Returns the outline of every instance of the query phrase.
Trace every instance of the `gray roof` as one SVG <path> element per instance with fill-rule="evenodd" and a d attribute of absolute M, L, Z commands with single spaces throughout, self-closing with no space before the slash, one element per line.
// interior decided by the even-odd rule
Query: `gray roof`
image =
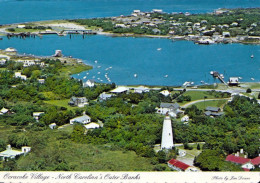
<path fill-rule="evenodd" d="M 75 122 L 83 123 L 84 121 L 91 120 L 91 119 L 88 115 L 85 115 L 83 116 L 78 117 L 71 119 Z"/>
<path fill-rule="evenodd" d="M 217 112 L 221 109 L 218 107 L 212 107 L 209 106 L 204 110 L 208 111 Z"/>
<path fill-rule="evenodd" d="M 173 108 L 178 109 L 180 107 L 178 103 L 161 103 L 160 106 L 162 108 Z"/>
<path fill-rule="evenodd" d="M 111 94 L 103 93 L 102 92 L 99 96 L 100 99 L 105 100 L 112 97 L 114 95 Z"/>

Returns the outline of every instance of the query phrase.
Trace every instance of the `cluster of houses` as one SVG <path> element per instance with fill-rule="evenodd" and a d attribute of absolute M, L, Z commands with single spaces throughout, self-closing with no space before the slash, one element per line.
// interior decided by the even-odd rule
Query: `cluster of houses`
<path fill-rule="evenodd" d="M 179 36 L 178 30 L 182 27 L 186 27 L 186 33 L 188 33 L 188 36 L 184 36 L 183 38 L 194 41 L 200 44 L 207 44 L 223 42 L 231 42 L 235 40 L 228 39 L 232 36 L 229 29 L 237 29 L 243 31 L 239 24 L 244 19 L 240 19 L 229 24 L 210 25 L 209 29 L 207 20 L 202 20 L 199 22 L 184 22 L 181 18 L 174 20 L 172 16 L 170 21 L 166 21 L 161 17 L 157 18 L 153 18 L 152 14 L 157 13 L 163 13 L 162 9 L 155 9 L 151 12 L 142 12 L 139 10 L 134 10 L 131 16 L 127 16 L 113 17 L 111 18 L 114 24 L 114 28 L 128 28 L 140 26 L 143 28 L 151 28 L 154 34 L 160 34 L 162 33 L 158 26 L 163 24 L 169 26 L 169 30 L 168 35 L 175 35 Z M 216 10 L 215 14 L 218 15 L 225 13 L 228 10 Z M 258 24 L 253 23 L 247 32 L 254 28 Z M 245 36 L 240 36 L 236 39 L 241 40 L 245 39 Z M 187 12 L 183 15 L 188 16 L 191 14 Z M 174 12 L 173 15 L 178 13 Z M 221 29 L 221 32 L 217 31 Z"/>

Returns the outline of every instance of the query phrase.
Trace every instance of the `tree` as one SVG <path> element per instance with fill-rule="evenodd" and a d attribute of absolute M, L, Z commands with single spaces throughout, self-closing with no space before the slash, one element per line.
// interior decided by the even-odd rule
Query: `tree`
<path fill-rule="evenodd" d="M 252 91 L 249 87 L 246 91 L 246 93 L 251 93 Z"/>
<path fill-rule="evenodd" d="M 201 149 L 200 144 L 197 144 L 197 150 L 200 150 Z"/>

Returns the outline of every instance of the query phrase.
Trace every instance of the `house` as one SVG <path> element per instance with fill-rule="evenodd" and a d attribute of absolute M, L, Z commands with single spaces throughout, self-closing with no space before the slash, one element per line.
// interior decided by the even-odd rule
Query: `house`
<path fill-rule="evenodd" d="M 83 124 L 86 124 L 91 122 L 91 118 L 87 115 L 82 115 L 84 116 L 81 116 L 74 118 L 70 120 L 70 124 L 74 124 L 75 122 Z"/>
<path fill-rule="evenodd" d="M 87 129 L 91 129 L 100 128 L 100 125 L 96 123 L 92 122 L 86 125 L 83 126 Z"/>
<path fill-rule="evenodd" d="M 256 167 L 260 167 L 260 156 L 257 157 L 253 159 L 246 158 L 246 155 L 245 157 L 241 157 L 240 155 L 241 154 L 244 154 L 240 152 L 240 154 L 239 153 L 238 151 L 235 155 L 231 154 L 226 157 L 226 161 L 228 161 L 234 163 L 238 165 L 241 165 L 241 169 L 242 167 L 244 171 L 250 171 L 251 169 L 255 169 Z"/>
<path fill-rule="evenodd" d="M 7 145 L 7 147 L 5 151 L 0 152 L 0 159 L 4 160 L 13 159 L 17 156 L 24 154 L 25 155 L 29 152 L 31 151 L 31 147 L 25 146 L 24 145 L 21 149 L 21 151 L 17 150 L 13 150 L 11 147 L 11 145 Z"/>
<path fill-rule="evenodd" d="M 134 88 L 134 93 L 143 93 L 148 92 L 151 90 L 149 88 L 142 86 L 138 86 L 140 87 Z"/>
<path fill-rule="evenodd" d="M 99 97 L 99 101 L 104 101 L 112 97 L 113 96 L 115 95 L 111 94 L 109 94 L 104 92 L 100 94 Z"/>
<path fill-rule="evenodd" d="M 85 107 L 83 106 L 88 105 L 88 99 L 85 98 L 87 97 L 77 97 L 73 96 L 73 98 L 72 96 L 68 104 L 72 106 Z"/>
<path fill-rule="evenodd" d="M 94 87 L 95 83 L 94 84 L 94 80 L 90 79 L 88 80 L 86 81 L 88 82 L 83 83 L 83 87 Z"/>
<path fill-rule="evenodd" d="M 175 159 L 172 159 L 168 161 L 168 166 L 173 169 L 178 171 L 189 172 L 197 172 L 200 170 L 198 169 L 197 168 L 184 163 L 180 161 Z"/>
<path fill-rule="evenodd" d="M 45 83 L 45 79 L 38 79 L 38 83 L 43 84 Z"/>
<path fill-rule="evenodd" d="M 205 110 L 204 114 L 207 116 L 211 116 L 215 117 L 220 116 L 224 114 L 225 113 L 220 111 L 222 110 L 218 107 L 212 107 L 208 106 Z"/>
<path fill-rule="evenodd" d="M 180 107 L 178 103 L 162 103 L 161 102 L 160 107 L 157 111 L 159 113 L 164 115 L 168 113 L 171 117 L 175 117 L 178 115 L 176 114 L 180 112 L 179 107 Z"/>
<path fill-rule="evenodd" d="M 153 31 L 152 32 L 155 34 L 161 34 L 161 30 L 160 30 L 156 28 L 151 30 Z"/>
<path fill-rule="evenodd" d="M 118 87 L 110 91 L 110 93 L 120 94 L 121 93 L 127 93 L 129 90 L 129 88 L 125 87 Z"/>
<path fill-rule="evenodd" d="M 16 27 L 19 28 L 25 28 L 27 26 L 23 24 L 20 24 Z"/>
<path fill-rule="evenodd" d="M 189 121 L 189 117 L 190 116 L 186 115 L 181 118 L 181 122 L 188 122 Z"/>
<path fill-rule="evenodd" d="M 171 94 L 170 93 L 168 90 L 164 90 L 160 92 L 160 93 L 166 97 Z"/>
<path fill-rule="evenodd" d="M 39 122 L 39 119 L 42 114 L 44 114 L 44 112 L 33 112 L 33 118 L 36 119 L 37 122 Z"/>
<path fill-rule="evenodd" d="M 17 78 L 21 78 L 23 80 L 27 80 L 27 76 L 26 75 L 22 75 L 21 72 L 15 72 L 15 76 L 13 77 Z"/>
<path fill-rule="evenodd" d="M 48 126 L 52 129 L 55 129 L 57 127 L 56 123 L 52 123 Z"/>
<path fill-rule="evenodd" d="M 8 113 L 9 114 L 12 112 L 8 109 L 3 107 L 0 111 L 0 115 L 3 115 Z"/>
<path fill-rule="evenodd" d="M 164 11 L 161 9 L 153 9 L 152 12 L 155 13 L 162 13 Z"/>
<path fill-rule="evenodd" d="M 16 53 L 18 51 L 14 48 L 10 47 L 8 48 L 6 48 L 5 51 L 11 53 Z"/>
<path fill-rule="evenodd" d="M 223 32 L 222 35 L 224 37 L 230 37 L 230 35 L 231 37 L 230 32 Z"/>
<path fill-rule="evenodd" d="M 228 82 L 229 86 L 238 86 L 239 84 L 239 78 L 237 77 L 230 77 Z"/>

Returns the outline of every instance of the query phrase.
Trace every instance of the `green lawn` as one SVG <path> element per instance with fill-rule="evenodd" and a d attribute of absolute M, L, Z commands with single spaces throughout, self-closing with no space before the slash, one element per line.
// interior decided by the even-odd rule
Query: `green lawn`
<path fill-rule="evenodd" d="M 206 108 L 207 106 L 216 107 L 222 107 L 227 101 L 226 99 L 222 99 L 222 100 L 205 101 L 205 105 L 204 102 L 204 101 L 193 104 L 196 106 L 200 109 L 202 110 Z"/>
<path fill-rule="evenodd" d="M 55 100 L 43 101 L 47 104 L 53 105 L 61 107 L 65 107 L 69 110 L 74 110 L 78 108 L 79 107 L 70 107 L 72 106 L 68 105 L 69 99 L 65 99 L 61 100 Z"/>
<path fill-rule="evenodd" d="M 82 64 L 78 64 L 76 65 L 68 65 L 63 67 L 58 71 L 60 71 L 60 75 L 62 76 L 66 76 L 74 74 L 80 73 L 84 71 L 92 69 L 92 67 L 88 65 Z"/>

